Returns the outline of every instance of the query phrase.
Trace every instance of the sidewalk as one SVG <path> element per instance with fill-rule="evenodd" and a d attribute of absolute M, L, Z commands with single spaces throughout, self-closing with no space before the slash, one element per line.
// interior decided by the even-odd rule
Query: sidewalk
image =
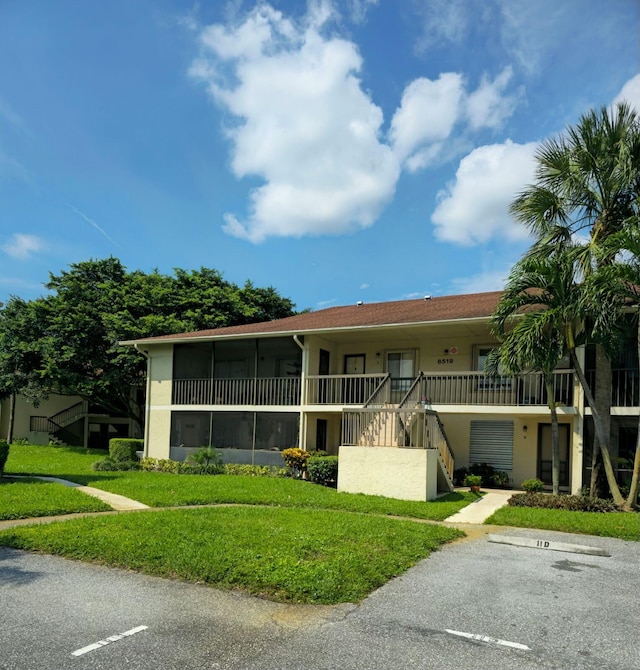
<path fill-rule="evenodd" d="M 66 480 L 54 477 L 40 476 L 32 476 L 34 478 L 58 483 L 68 487 L 76 488 L 86 494 L 97 498 L 109 505 L 115 510 L 120 511 L 128 511 L 144 509 L 148 509 L 149 506 L 121 495 L 112 493 Z"/>
<path fill-rule="evenodd" d="M 445 519 L 446 523 L 481 524 L 498 509 L 506 505 L 508 500 L 515 492 L 510 490 L 492 489 L 484 489 L 486 493 L 482 497 L 462 509 L 455 514 Z"/>

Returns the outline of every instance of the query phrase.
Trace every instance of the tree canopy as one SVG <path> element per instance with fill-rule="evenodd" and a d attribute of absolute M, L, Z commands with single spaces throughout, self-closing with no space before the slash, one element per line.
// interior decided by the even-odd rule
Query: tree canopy
<path fill-rule="evenodd" d="M 46 287 L 51 294 L 28 302 L 13 296 L 0 311 L 0 397 L 28 392 L 34 397 L 55 393 L 77 395 L 114 413 L 124 414 L 141 423 L 142 409 L 131 389 L 143 388 L 146 366 L 143 356 L 130 347 L 121 347 L 118 342 L 125 340 L 250 323 L 286 317 L 294 314 L 294 304 L 271 287 L 259 288 L 248 281 L 241 287 L 225 280 L 218 271 L 206 268 L 189 271 L 177 269 L 172 276 L 155 272 L 129 271 L 114 257 L 74 264 L 57 275 L 51 274 Z"/>

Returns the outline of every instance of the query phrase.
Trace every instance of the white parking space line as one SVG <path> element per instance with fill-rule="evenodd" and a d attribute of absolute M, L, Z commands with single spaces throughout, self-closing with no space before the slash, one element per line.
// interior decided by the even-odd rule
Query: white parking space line
<path fill-rule="evenodd" d="M 508 647 L 526 651 L 532 650 L 528 646 L 515 642 L 508 641 L 495 638 L 478 634 L 471 633 L 451 630 L 449 629 L 445 629 L 447 633 L 469 639 Z"/>
<path fill-rule="evenodd" d="M 111 643 L 133 635 L 146 629 L 149 627 L 142 625 L 129 630 L 121 634 L 111 636 L 105 639 L 84 647 L 73 652 L 72 651 L 72 656 L 80 656 L 94 650 L 98 649 Z"/>

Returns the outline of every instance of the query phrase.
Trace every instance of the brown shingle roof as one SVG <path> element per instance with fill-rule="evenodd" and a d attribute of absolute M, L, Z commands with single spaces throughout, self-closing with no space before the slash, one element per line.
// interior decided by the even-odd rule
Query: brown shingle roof
<path fill-rule="evenodd" d="M 272 321 L 154 337 L 137 340 L 135 342 L 158 342 L 188 339 L 205 339 L 252 335 L 287 334 L 401 324 L 414 324 L 465 319 L 488 318 L 496 308 L 501 292 L 471 294 L 436 297 L 429 299 L 408 300 L 333 307 Z"/>

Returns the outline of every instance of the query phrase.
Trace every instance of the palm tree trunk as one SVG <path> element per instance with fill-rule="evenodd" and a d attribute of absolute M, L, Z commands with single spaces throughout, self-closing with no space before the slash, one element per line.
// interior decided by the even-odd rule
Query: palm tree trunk
<path fill-rule="evenodd" d="M 634 462 L 632 478 L 629 493 L 623 509 L 630 510 L 636 506 L 637 495 L 640 484 L 640 416 L 639 414 L 638 429 Z M 637 336 L 638 359 L 640 363 L 640 316 L 638 317 Z"/>
<path fill-rule="evenodd" d="M 559 434 L 558 419 L 554 394 L 553 378 L 545 378 L 545 383 L 549 407 L 551 416 L 552 432 L 552 491 L 554 495 L 559 495 L 560 463 Z"/>
<path fill-rule="evenodd" d="M 620 506 L 624 505 L 625 501 L 619 489 L 611 461 L 608 445 L 608 438 L 593 395 L 585 377 L 584 373 L 575 353 L 575 349 L 571 348 L 570 351 L 571 360 L 576 374 L 583 389 L 588 404 L 591 408 L 595 431 L 598 436 L 605 472 L 614 502 Z"/>
<path fill-rule="evenodd" d="M 603 430 L 606 437 L 605 448 L 610 445 L 611 423 L 612 381 L 611 364 L 610 360 L 601 344 L 597 344 L 595 348 L 595 385 L 594 396 L 598 413 L 602 420 Z M 597 457 L 601 448 L 600 441 L 597 437 L 594 441 L 594 447 L 592 456 L 591 495 L 596 496 L 598 492 L 597 484 L 601 462 Z"/>

